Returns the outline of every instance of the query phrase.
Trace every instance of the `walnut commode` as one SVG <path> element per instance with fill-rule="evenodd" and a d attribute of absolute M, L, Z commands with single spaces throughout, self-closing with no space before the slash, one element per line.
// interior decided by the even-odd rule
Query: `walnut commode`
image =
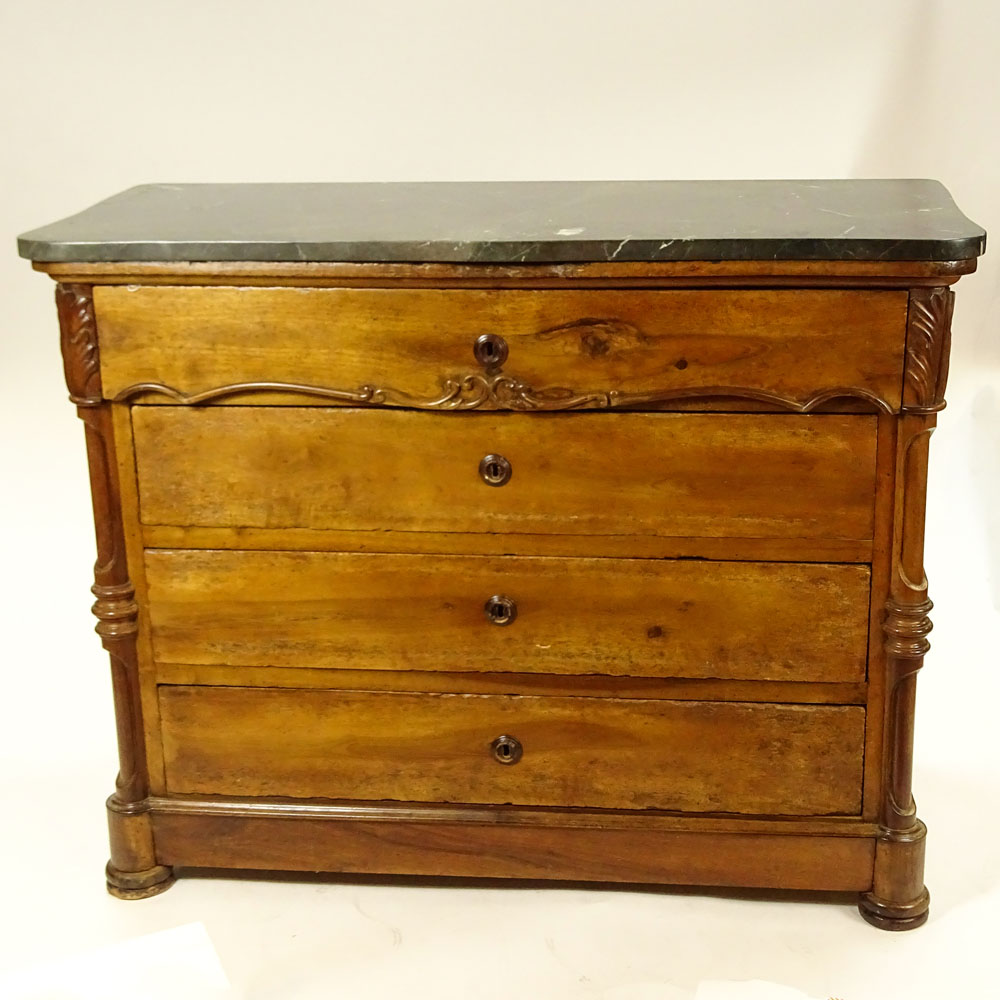
<path fill-rule="evenodd" d="M 125 899 L 162 892 L 178 867 L 573 880 L 853 892 L 873 925 L 904 930 L 925 921 L 924 834 L 911 794 L 914 693 L 932 624 L 922 555 L 928 439 L 944 403 L 954 282 L 974 268 L 984 237 L 933 181 L 594 184 L 169 186 L 136 189 L 22 239 L 21 251 L 55 279 L 67 385 L 86 429 L 97 538 L 94 615 L 112 666 L 121 765 L 110 817 L 109 891 Z"/>

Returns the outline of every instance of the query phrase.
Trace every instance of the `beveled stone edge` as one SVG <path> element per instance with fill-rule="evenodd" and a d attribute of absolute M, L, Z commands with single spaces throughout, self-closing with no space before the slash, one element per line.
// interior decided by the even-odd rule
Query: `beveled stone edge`
<path fill-rule="evenodd" d="M 696 260 L 717 261 L 753 260 L 766 261 L 950 261 L 974 259 L 985 253 L 986 235 L 982 234 L 947 240 L 788 238 L 702 239 L 686 240 L 666 237 L 659 239 L 570 241 L 448 242 L 401 241 L 397 242 L 271 242 L 123 241 L 61 242 L 18 237 L 19 256 L 40 263 L 219 262 L 332 263 L 453 263 L 480 264 L 647 263 Z"/>

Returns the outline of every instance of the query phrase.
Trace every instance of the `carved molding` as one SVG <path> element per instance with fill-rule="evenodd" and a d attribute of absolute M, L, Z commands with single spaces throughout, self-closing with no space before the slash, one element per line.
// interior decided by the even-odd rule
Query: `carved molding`
<path fill-rule="evenodd" d="M 563 387 L 534 388 L 514 375 L 471 373 L 445 379 L 440 394 L 429 398 L 421 398 L 393 388 L 367 385 L 351 390 L 294 383 L 262 381 L 227 384 L 191 394 L 161 383 L 139 383 L 126 387 L 113 398 L 117 403 L 160 394 L 181 405 L 201 405 L 235 397 L 279 393 L 308 396 L 351 405 L 394 406 L 426 410 L 474 410 L 556 411 L 582 409 L 624 409 L 650 406 L 683 400 L 744 399 L 799 413 L 807 413 L 830 400 L 850 398 L 859 399 L 886 413 L 894 413 L 891 405 L 867 389 L 853 387 L 835 387 L 818 391 L 804 399 L 795 399 L 762 390 L 733 386 L 687 387 L 638 392 L 604 391 L 580 391 Z"/>
<path fill-rule="evenodd" d="M 137 631 L 138 606 L 135 600 L 135 592 L 131 581 L 127 580 L 119 585 L 103 586 L 96 584 L 92 587 L 92 592 L 97 599 L 92 608 L 92 612 L 99 620 L 95 630 L 103 639 L 116 639 L 133 634 Z"/>
<path fill-rule="evenodd" d="M 924 413 L 937 412 L 945 407 L 945 392 L 948 373 L 954 293 L 949 287 L 912 288 L 909 298 L 904 376 L 903 411 Z"/>
<path fill-rule="evenodd" d="M 71 401 L 80 406 L 97 406 L 102 402 L 102 394 L 96 321 L 94 312 L 91 286 L 78 284 L 57 284 L 56 289 L 56 302 L 60 325 L 62 353 L 65 377 Z"/>
<path fill-rule="evenodd" d="M 928 599 L 916 604 L 902 604 L 890 598 L 886 603 L 886 614 L 883 624 L 883 630 L 886 636 L 886 650 L 891 657 L 912 660 L 921 660 L 930 649 L 930 643 L 926 637 L 934 628 L 928 615 L 933 608 L 933 603 Z"/>
<path fill-rule="evenodd" d="M 930 648 L 927 637 L 933 626 L 928 616 L 934 605 L 929 599 L 910 605 L 890 599 L 886 602 L 886 613 L 883 623 L 889 669 L 886 692 L 887 708 L 886 714 L 888 731 L 886 768 L 887 778 L 883 818 L 884 832 L 896 834 L 912 829 L 916 821 L 916 807 L 911 790 L 913 722 L 917 675 Z"/>
<path fill-rule="evenodd" d="M 917 822 L 916 807 L 912 794 L 912 751 L 916 680 L 930 646 L 927 636 L 933 627 L 928 615 L 934 605 L 928 599 L 915 604 L 902 604 L 890 598 L 886 603 L 886 612 L 882 627 L 886 638 L 887 661 L 885 758 L 884 769 L 886 780 L 881 822 L 883 837 L 894 837 L 913 829 Z"/>
<path fill-rule="evenodd" d="M 912 750 L 917 677 L 930 646 L 928 638 L 933 626 L 929 616 L 933 606 L 927 595 L 927 583 L 923 566 L 923 548 L 927 450 L 935 419 L 933 413 L 921 414 L 904 414 L 897 425 L 894 528 L 890 584 L 882 626 L 885 639 L 886 662 L 883 752 L 883 797 L 880 822 L 883 839 L 912 831 L 918 823 L 912 792 Z"/>

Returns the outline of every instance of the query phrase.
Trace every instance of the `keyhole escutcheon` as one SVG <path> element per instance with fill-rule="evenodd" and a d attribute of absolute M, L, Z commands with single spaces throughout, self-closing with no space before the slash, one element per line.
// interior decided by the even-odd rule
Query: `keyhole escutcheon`
<path fill-rule="evenodd" d="M 496 454 L 489 454 L 484 456 L 479 465 L 479 474 L 482 480 L 488 485 L 496 487 L 502 486 L 510 480 L 512 473 L 511 463 L 504 456 Z"/>
<path fill-rule="evenodd" d="M 507 735 L 501 735 L 494 740 L 491 745 L 494 757 L 499 763 L 506 765 L 516 764 L 521 758 L 523 754 L 523 746 L 517 738 Z"/>
<path fill-rule="evenodd" d="M 517 607 L 514 600 L 504 595 L 493 595 L 485 602 L 484 612 L 488 620 L 495 625 L 504 626 L 511 624 L 517 618 Z"/>
<path fill-rule="evenodd" d="M 496 370 L 506 362 L 509 351 L 507 343 L 502 336 L 495 334 L 484 334 L 477 338 L 473 346 L 473 352 L 476 359 L 479 363 L 489 370 Z"/>

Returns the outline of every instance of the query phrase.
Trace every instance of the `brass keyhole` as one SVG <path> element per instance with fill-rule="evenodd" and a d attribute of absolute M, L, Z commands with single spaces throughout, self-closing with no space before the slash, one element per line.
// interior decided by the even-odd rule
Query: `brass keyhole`
<path fill-rule="evenodd" d="M 487 600 L 484 606 L 485 615 L 494 625 L 505 626 L 510 624 L 517 618 L 517 606 L 513 599 L 503 595 L 494 595 Z"/>
<path fill-rule="evenodd" d="M 512 473 L 512 467 L 510 461 L 500 454 L 488 454 L 481 461 L 479 465 L 479 475 L 486 484 L 496 487 L 502 486 L 510 480 Z"/>
<path fill-rule="evenodd" d="M 523 754 L 522 744 L 513 736 L 501 735 L 494 740 L 491 745 L 494 757 L 499 763 L 506 765 L 516 764 L 521 758 Z"/>
<path fill-rule="evenodd" d="M 506 362 L 509 351 L 507 343 L 502 336 L 495 334 L 482 334 L 475 342 L 473 348 L 474 356 L 479 363 L 488 369 L 497 369 Z"/>

